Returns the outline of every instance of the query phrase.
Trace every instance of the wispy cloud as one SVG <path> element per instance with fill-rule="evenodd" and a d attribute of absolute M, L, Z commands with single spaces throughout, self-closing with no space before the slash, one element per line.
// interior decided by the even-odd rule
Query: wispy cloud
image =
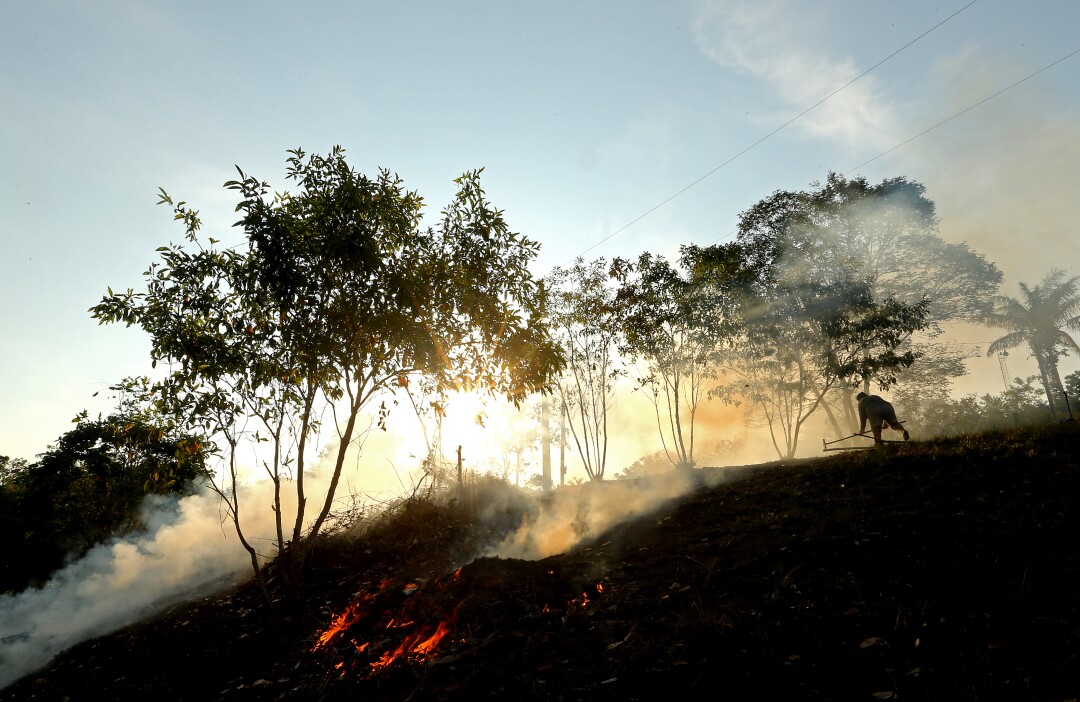
<path fill-rule="evenodd" d="M 865 68 L 857 65 L 851 57 L 823 52 L 820 47 L 822 33 L 814 30 L 815 15 L 805 11 L 806 5 L 778 0 L 703 0 L 694 24 L 694 37 L 699 50 L 718 64 L 759 80 L 774 94 L 780 105 L 776 120 L 780 123 L 798 114 L 858 76 Z M 812 137 L 832 140 L 851 150 L 886 148 L 895 142 L 894 109 L 872 76 L 865 76 L 799 119 L 790 127 Z"/>

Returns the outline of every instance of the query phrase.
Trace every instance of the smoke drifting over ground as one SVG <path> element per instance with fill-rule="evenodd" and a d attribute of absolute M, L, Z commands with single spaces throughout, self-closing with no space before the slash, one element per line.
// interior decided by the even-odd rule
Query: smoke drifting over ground
<path fill-rule="evenodd" d="M 43 587 L 0 598 L 0 688 L 46 665 L 56 654 L 84 640 L 108 633 L 161 612 L 171 605 L 225 589 L 251 576 L 251 563 L 217 494 L 204 485 L 193 495 L 177 499 L 148 495 L 143 508 L 145 529 L 94 547 L 82 558 L 63 568 Z M 247 480 L 241 486 L 241 521 L 245 534 L 264 559 L 274 556 L 273 484 L 266 480 Z M 308 495 L 320 506 L 329 480 L 329 471 L 318 465 L 308 472 L 306 487 Z M 344 497 L 349 487 L 360 484 L 360 470 L 371 467 L 354 455 L 347 463 L 339 496 Z M 284 484 L 282 516 L 290 526 L 296 509 L 292 482 Z"/>
<path fill-rule="evenodd" d="M 205 490 L 184 499 L 149 497 L 144 505 L 146 530 L 95 547 L 82 558 L 59 571 L 44 587 L 0 598 L 0 688 L 45 665 L 60 651 L 93 636 L 102 635 L 161 611 L 177 601 L 192 598 L 226 587 L 245 574 L 246 558 L 228 524 L 222 525 L 217 495 Z"/>
<path fill-rule="evenodd" d="M 568 551 L 581 541 L 597 536 L 618 523 L 650 513 L 672 499 L 682 496 L 703 485 L 712 486 L 725 481 L 729 474 L 725 472 L 706 473 L 688 470 L 673 471 L 659 475 L 632 480 L 619 480 L 562 487 L 540 502 L 538 507 L 529 514 L 518 529 L 488 550 L 486 555 L 533 560 Z M 488 505 L 489 510 L 499 509 L 494 505 Z"/>

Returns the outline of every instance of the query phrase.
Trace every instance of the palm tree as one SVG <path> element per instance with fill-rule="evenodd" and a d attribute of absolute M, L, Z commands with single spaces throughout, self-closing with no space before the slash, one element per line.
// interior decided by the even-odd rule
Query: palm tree
<path fill-rule="evenodd" d="M 1066 348 L 1080 353 L 1080 347 L 1065 329 L 1080 331 L 1080 275 L 1066 280 L 1063 270 L 1053 270 L 1033 289 L 1020 282 L 1021 299 L 1016 299 L 1006 296 L 994 296 L 993 311 L 985 319 L 985 325 L 1005 329 L 1008 333 L 995 341 L 988 348 L 987 355 L 994 355 L 1026 343 L 1030 348 L 1039 366 L 1042 382 L 1054 421 L 1058 418 L 1055 397 L 1060 397 L 1064 391 L 1057 365 L 1058 360 Z"/>

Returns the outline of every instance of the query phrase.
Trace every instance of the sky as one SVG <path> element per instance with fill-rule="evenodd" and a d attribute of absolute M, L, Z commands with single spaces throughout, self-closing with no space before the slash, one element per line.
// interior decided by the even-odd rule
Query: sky
<path fill-rule="evenodd" d="M 287 149 L 323 152 L 341 144 L 355 169 L 371 174 L 385 166 L 425 197 L 433 224 L 463 171 L 484 167 L 484 189 L 512 228 L 542 243 L 536 274 L 583 256 L 677 255 L 679 245 L 719 243 L 733 238 L 739 213 L 776 190 L 801 189 L 835 171 L 876 181 L 902 175 L 922 183 L 937 207 L 943 239 L 967 243 L 1004 272 L 1003 294 L 1016 295 L 1018 282 L 1033 284 L 1053 268 L 1080 275 L 1080 37 L 1080 4 L 1072 0 L 934 0 L 893 1 L 703 0 L 516 3 L 504 2 L 184 2 L 7 0 L 0 44 L 0 454 L 31 459 L 67 430 L 78 411 L 109 412 L 109 386 L 127 376 L 149 373 L 149 340 L 139 330 L 99 325 L 86 311 L 111 289 L 138 288 L 157 247 L 184 237 L 167 208 L 156 205 L 159 187 L 202 212 L 205 233 L 232 242 L 233 200 L 221 186 L 239 167 L 283 191 Z M 998 360 L 984 357 L 986 344 L 1002 332 L 978 327 L 953 330 L 953 339 L 983 350 L 956 391 L 997 393 L 1003 388 Z M 1010 376 L 1034 374 L 1035 366 L 1021 349 L 1008 357 Z M 1080 367 L 1073 356 L 1062 363 L 1064 373 Z"/>

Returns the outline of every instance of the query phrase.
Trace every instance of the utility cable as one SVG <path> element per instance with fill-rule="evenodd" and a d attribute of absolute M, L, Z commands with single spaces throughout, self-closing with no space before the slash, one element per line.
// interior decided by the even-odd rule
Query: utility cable
<path fill-rule="evenodd" d="M 930 127 L 876 156 L 843 173 L 847 175 L 879 159 L 974 109 L 1064 61 L 1080 53 L 1080 49 L 1077 49 L 1057 60 L 1019 80 L 940 122 Z"/>
<path fill-rule="evenodd" d="M 798 114 L 703 175 L 603 238 L 579 253 L 577 257 L 582 256 L 613 238 L 647 216 L 683 194 L 718 171 L 725 167 L 821 105 L 856 82 L 955 17 L 979 0 L 971 0 L 967 4 L 905 44 L 875 64 Z"/>
<path fill-rule="evenodd" d="M 1077 49 L 1038 70 L 1022 78 L 943 120 L 853 168 L 842 173 L 846 176 L 879 159 L 936 129 L 971 111 L 1017 86 L 1080 53 L 1080 49 Z M 707 245 L 712 245 L 735 236 L 736 232 L 732 232 L 713 241 Z"/>

